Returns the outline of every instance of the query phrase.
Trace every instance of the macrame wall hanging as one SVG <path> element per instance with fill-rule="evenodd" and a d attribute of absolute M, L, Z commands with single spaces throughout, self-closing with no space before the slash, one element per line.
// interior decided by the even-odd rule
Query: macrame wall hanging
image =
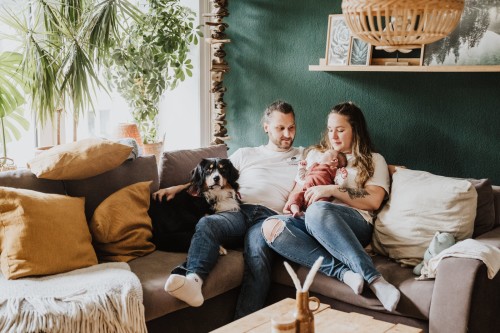
<path fill-rule="evenodd" d="M 210 36 L 204 39 L 210 44 L 210 57 L 211 62 L 210 66 L 211 82 L 210 92 L 212 96 L 211 101 L 210 112 L 213 124 L 211 145 L 220 144 L 225 144 L 225 141 L 229 139 L 227 132 L 225 116 L 226 114 L 226 104 L 224 101 L 224 94 L 227 89 L 223 84 L 224 74 L 230 70 L 226 60 L 224 60 L 226 53 L 224 49 L 225 44 L 230 42 L 225 32 L 228 24 L 223 22 L 223 19 L 229 15 L 227 8 L 227 0 L 210 0 L 212 9 L 210 13 L 203 14 L 207 19 L 206 25 L 210 28 Z"/>

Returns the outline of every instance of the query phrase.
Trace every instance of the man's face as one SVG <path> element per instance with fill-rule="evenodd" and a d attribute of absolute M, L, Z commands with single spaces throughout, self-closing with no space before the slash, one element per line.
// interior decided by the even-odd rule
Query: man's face
<path fill-rule="evenodd" d="M 285 114 L 278 111 L 273 111 L 270 116 L 268 122 L 264 124 L 264 129 L 267 133 L 269 137 L 269 141 L 268 146 L 276 151 L 286 151 L 290 149 L 293 143 L 295 135 L 296 129 L 295 123 L 295 119 L 293 114 Z"/>

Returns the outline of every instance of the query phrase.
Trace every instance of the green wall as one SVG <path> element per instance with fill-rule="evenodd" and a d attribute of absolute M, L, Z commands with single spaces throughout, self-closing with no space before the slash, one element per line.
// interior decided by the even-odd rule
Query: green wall
<path fill-rule="evenodd" d="M 226 45 L 227 59 L 232 70 L 225 76 L 228 127 L 230 154 L 238 147 L 260 145 L 267 141 L 260 125 L 260 118 L 265 107 L 276 99 L 283 99 L 291 103 L 296 110 L 298 131 L 295 143 L 306 147 L 317 142 L 326 125 L 326 116 L 332 106 L 340 102 L 351 100 L 361 107 L 367 119 L 374 142 L 388 162 L 447 176 L 482 178 L 487 177 L 500 186 L 500 73 L 392 73 L 370 72 L 309 72 L 308 65 L 317 63 L 324 57 L 329 13 L 341 13 L 340 1 L 322 0 L 301 1 L 297 0 L 231 0 L 228 7 L 230 14 L 225 20 L 229 25 L 227 32 L 232 43 Z"/>

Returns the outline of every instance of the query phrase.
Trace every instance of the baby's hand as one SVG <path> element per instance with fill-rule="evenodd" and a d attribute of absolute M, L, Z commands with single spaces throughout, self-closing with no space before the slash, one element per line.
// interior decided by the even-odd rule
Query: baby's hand
<path fill-rule="evenodd" d="M 299 162 L 299 166 L 302 167 L 306 167 L 307 165 L 307 161 L 306 160 L 302 160 Z"/>
<path fill-rule="evenodd" d="M 293 204 L 290 206 L 290 210 L 291 212 L 293 217 L 296 217 L 302 215 L 302 211 L 301 213 L 300 208 L 297 204 Z"/>

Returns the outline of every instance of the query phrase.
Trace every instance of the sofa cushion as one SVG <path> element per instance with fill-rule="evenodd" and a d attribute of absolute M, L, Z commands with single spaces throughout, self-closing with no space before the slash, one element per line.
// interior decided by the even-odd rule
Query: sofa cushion
<path fill-rule="evenodd" d="M 451 233 L 457 241 L 472 237 L 477 204 L 477 192 L 469 181 L 434 175 L 427 172 L 398 168 L 393 177 L 391 192 L 389 200 L 379 213 L 375 222 L 372 244 L 375 251 L 406 264 L 415 265 L 421 261 L 424 253 L 436 231 Z"/>
<path fill-rule="evenodd" d="M 64 186 L 63 181 L 42 179 L 36 177 L 30 170 L 26 169 L 19 169 L 17 170 L 4 172 L 0 172 L 0 186 L 19 188 L 48 193 L 61 194 L 66 194 Z"/>
<path fill-rule="evenodd" d="M 85 212 L 88 222 L 92 218 L 94 211 L 101 202 L 113 193 L 126 186 L 140 182 L 147 181 L 152 181 L 150 188 L 151 193 L 158 191 L 158 173 L 155 156 L 146 156 L 126 161 L 118 167 L 114 169 L 94 177 L 82 180 L 71 180 L 63 181 L 68 195 L 73 196 L 86 198 L 85 205 Z"/>
<path fill-rule="evenodd" d="M 84 199 L 55 194 L 48 194 L 29 190 L 0 187 L 0 226 L 1 268 L 3 275 L 8 279 L 16 279 L 22 277 L 55 274 L 64 272 L 97 264 L 97 258 L 91 243 L 91 236 L 84 216 Z"/>
<path fill-rule="evenodd" d="M 406 316 L 419 319 L 428 320 L 431 301 L 434 283 L 434 280 L 430 280 L 420 281 L 416 280 L 411 268 L 403 267 L 386 257 L 376 255 L 372 258 L 376 268 L 384 277 L 389 282 L 396 286 L 401 291 L 401 298 L 394 313 L 395 314 Z M 344 283 L 334 278 L 318 273 L 315 278 L 309 290 L 314 293 L 316 293 L 350 304 L 360 307 L 381 312 L 385 311 L 382 305 L 366 284 L 364 289 L 361 295 L 357 295 Z M 273 281 L 293 288 L 293 282 L 283 266 L 276 261 L 273 267 Z M 293 263 L 294 268 L 300 280 L 303 281 L 310 269 Z"/>
<path fill-rule="evenodd" d="M 489 179 L 468 179 L 474 186 L 476 190 L 478 195 L 477 202 L 477 208 L 475 221 L 474 226 L 473 238 L 481 235 L 493 229 L 495 225 L 495 216 L 494 195 L 492 185 Z"/>
<path fill-rule="evenodd" d="M 143 294 L 145 309 L 145 316 L 147 321 L 158 318 L 164 315 L 189 306 L 187 304 L 171 296 L 164 291 L 164 285 L 173 268 L 184 262 L 186 258 L 186 253 L 178 253 L 158 251 L 154 251 L 153 253 L 130 261 L 129 264 L 132 270 L 140 279 L 143 289 Z M 229 250 L 227 256 L 220 256 L 217 264 L 204 282 L 202 291 L 205 299 L 209 299 L 239 286 L 242 282 L 244 266 L 242 253 L 238 251 Z"/>
<path fill-rule="evenodd" d="M 56 146 L 38 155 L 28 163 L 31 170 L 36 176 L 40 178 L 58 180 L 79 179 L 83 179 L 95 176 L 107 171 L 115 168 L 125 161 L 129 156 L 133 148 L 131 146 L 97 138 L 88 138 L 79 141 Z"/>
<path fill-rule="evenodd" d="M 151 180 L 130 185 L 117 191 L 104 200 L 96 209 L 89 225 L 92 236 L 94 248 L 100 261 L 122 261 L 127 262 L 135 258 L 151 253 L 156 248 L 151 241 L 152 237 L 152 228 L 151 219 L 148 214 L 148 210 L 150 202 L 150 188 Z"/>
<path fill-rule="evenodd" d="M 199 162 L 204 158 L 218 157 L 223 158 L 227 158 L 227 148 L 225 145 L 221 144 L 197 149 L 181 150 L 163 152 L 162 158 L 160 164 L 160 188 L 163 188 L 186 183 L 190 180 L 190 173 Z"/>

